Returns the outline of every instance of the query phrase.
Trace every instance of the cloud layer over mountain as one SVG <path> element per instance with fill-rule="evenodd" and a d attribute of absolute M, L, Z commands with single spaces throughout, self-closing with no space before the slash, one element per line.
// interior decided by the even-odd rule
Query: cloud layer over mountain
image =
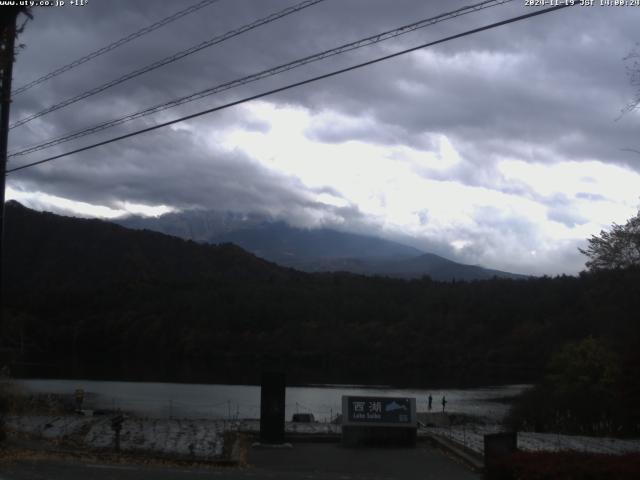
<path fill-rule="evenodd" d="M 620 112 L 636 94 L 625 71 L 624 57 L 636 47 L 640 7 L 576 6 L 453 41 L 343 75 L 9 175 L 8 196 L 31 206 L 111 217 L 130 211 L 155 212 L 193 208 L 265 213 L 300 227 L 326 226 L 398 240 L 465 263 L 530 274 L 577 273 L 585 264 L 576 247 L 613 222 L 622 222 L 637 211 L 640 188 L 640 160 L 638 136 L 640 120 L 637 110 L 620 117 Z M 342 2 L 328 0 L 11 130 L 11 151 L 330 48 L 466 5 L 462 2 L 355 0 Z M 11 114 L 14 121 L 171 54 L 294 4 L 286 1 L 220 1 L 15 97 Z M 14 87 L 18 86 L 187 6 L 193 2 L 91 1 L 83 7 L 36 8 L 19 41 L 24 44 L 14 68 Z M 103 133 L 27 156 L 9 159 L 11 167 L 306 78 L 534 10 L 520 2 L 509 3 L 428 27 L 373 47 L 358 50 L 132 122 Z"/>

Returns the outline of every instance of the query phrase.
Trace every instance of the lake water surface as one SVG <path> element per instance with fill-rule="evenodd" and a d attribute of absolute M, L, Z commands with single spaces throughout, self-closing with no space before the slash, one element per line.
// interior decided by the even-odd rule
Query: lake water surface
<path fill-rule="evenodd" d="M 46 380 L 31 379 L 16 381 L 27 391 L 37 393 L 73 394 L 78 387 L 85 391 L 85 407 L 95 409 L 118 409 L 149 417 L 206 418 L 258 418 L 260 411 L 260 386 L 246 385 L 190 384 L 100 381 L 82 380 Z M 333 385 L 286 387 L 286 417 L 289 421 L 293 413 L 312 413 L 319 421 L 326 421 L 340 413 L 342 395 L 416 397 L 418 413 L 427 411 L 427 399 L 430 393 L 433 398 L 433 411 L 442 411 L 441 399 L 446 396 L 446 411 L 480 416 L 499 421 L 509 409 L 504 402 L 491 400 L 513 397 L 525 390 L 528 385 L 513 385 L 465 389 L 396 389 L 377 387 Z"/>

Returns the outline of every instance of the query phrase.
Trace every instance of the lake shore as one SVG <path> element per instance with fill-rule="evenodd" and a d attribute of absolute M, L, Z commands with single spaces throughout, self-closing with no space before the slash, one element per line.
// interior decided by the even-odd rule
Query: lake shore
<path fill-rule="evenodd" d="M 57 395 L 73 403 L 73 394 L 78 388 L 84 391 L 83 409 L 113 411 L 121 410 L 140 416 L 163 418 L 207 418 L 211 419 L 258 418 L 260 414 L 260 385 L 225 385 L 116 382 L 61 380 L 14 380 L 15 385 L 27 394 L 36 395 Z M 290 419 L 294 413 L 312 413 L 317 421 L 333 421 L 342 407 L 341 399 L 343 395 L 362 396 L 391 396 L 416 398 L 417 412 L 428 412 L 428 396 L 432 395 L 434 411 L 438 411 L 442 397 L 447 397 L 447 412 L 487 418 L 487 422 L 500 422 L 509 409 L 509 405 L 502 401 L 490 401 L 496 398 L 514 398 L 526 389 L 528 385 L 488 386 L 472 389 L 450 389 L 442 388 L 429 390 L 409 389 L 391 389 L 378 386 L 337 385 L 302 387 L 288 385 L 286 389 L 285 418 Z"/>
<path fill-rule="evenodd" d="M 122 452 L 191 461 L 224 462 L 237 457 L 237 440 L 241 435 L 256 439 L 259 434 L 259 404 L 247 408 L 249 402 L 259 401 L 259 386 L 146 384 L 119 382 L 86 382 L 83 414 L 76 413 L 72 393 L 75 381 L 59 381 L 17 383 L 19 390 L 31 392 L 22 397 L 23 409 L 5 418 L 10 438 L 42 442 L 51 446 L 100 452 L 112 452 L 115 447 L 115 432 L 111 423 L 115 417 L 123 415 L 119 443 Z M 418 438 L 423 439 L 442 439 L 480 456 L 484 453 L 483 435 L 506 430 L 503 423 L 511 404 L 524 386 L 489 387 L 473 390 L 408 391 L 352 386 L 317 386 L 313 387 L 287 387 L 287 419 L 299 411 L 314 413 L 319 421 L 307 423 L 285 422 L 286 437 L 307 441 L 340 441 L 341 431 L 338 406 L 332 407 L 342 394 L 353 391 L 417 397 Z M 519 449 L 530 451 L 550 451 L 569 450 L 583 452 L 618 454 L 640 451 L 640 441 L 525 432 L 518 432 Z M 226 395 L 235 399 L 219 402 L 220 409 L 200 408 L 200 402 L 209 397 L 212 403 Z M 446 394 L 446 411 L 428 409 L 427 394 L 433 394 L 433 407 L 437 406 Z M 111 403 L 106 395 L 107 391 L 121 396 Z M 241 415 L 240 406 L 251 415 Z M 165 409 L 156 408 L 158 403 L 166 405 Z M 171 396 L 179 396 L 180 401 L 171 400 Z M 120 408 L 128 405 L 136 408 Z"/>
<path fill-rule="evenodd" d="M 231 460 L 238 455 L 235 451 L 238 435 L 258 438 L 260 423 L 258 419 L 240 419 L 231 421 L 203 419 L 164 419 L 125 417 L 120 436 L 120 450 L 126 453 L 152 454 L 161 457 L 198 461 L 220 461 Z M 112 452 L 115 445 L 115 433 L 111 426 L 112 416 L 50 415 L 19 415 L 5 418 L 10 440 L 24 438 L 41 441 L 60 447 Z M 548 433 L 518 432 L 518 447 L 525 451 L 572 451 L 618 455 L 631 452 L 640 452 L 640 439 L 624 439 L 563 435 Z M 442 437 L 482 456 L 484 448 L 483 435 L 505 430 L 502 425 L 489 425 L 471 421 L 455 424 L 455 415 L 436 413 L 431 415 L 430 427 L 421 422 L 417 437 L 426 439 L 431 436 Z M 307 423 L 285 422 L 285 435 L 290 438 L 309 441 L 316 439 L 340 441 L 341 425 L 333 423 Z"/>

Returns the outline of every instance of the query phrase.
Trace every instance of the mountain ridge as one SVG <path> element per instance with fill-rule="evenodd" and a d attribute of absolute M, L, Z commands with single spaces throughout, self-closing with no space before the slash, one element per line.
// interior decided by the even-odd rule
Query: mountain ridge
<path fill-rule="evenodd" d="M 210 210 L 166 214 L 153 218 L 132 216 L 115 222 L 128 228 L 153 230 L 191 240 L 215 244 L 222 243 L 233 243 L 260 257 L 280 265 L 307 272 L 323 272 L 342 271 L 369 276 L 378 275 L 408 279 L 428 276 L 437 281 L 466 280 L 481 280 L 496 277 L 503 278 L 524 279 L 528 276 L 472 265 L 462 264 L 429 252 L 378 237 L 341 231 L 329 228 L 306 229 L 289 226 L 286 222 L 258 214 L 243 214 Z"/>
<path fill-rule="evenodd" d="M 45 285 L 49 288 L 58 288 L 55 277 L 64 277 L 68 283 L 75 277 L 83 280 L 73 288 L 99 288 L 117 278 L 120 282 L 143 283 L 151 279 L 167 278 L 182 282 L 196 282 L 217 277 L 248 277 L 258 279 L 287 275 L 287 269 L 249 253 L 234 244 L 207 245 L 152 231 L 135 231 L 108 221 L 64 216 L 51 213 L 32 210 L 14 201 L 6 203 L 4 274 L 25 285 Z"/>

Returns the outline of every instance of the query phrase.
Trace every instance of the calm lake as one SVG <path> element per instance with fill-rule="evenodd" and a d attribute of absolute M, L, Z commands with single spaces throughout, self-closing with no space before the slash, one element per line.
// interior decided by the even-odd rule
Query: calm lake
<path fill-rule="evenodd" d="M 118 409 L 149 417 L 206 418 L 258 418 L 260 410 L 260 387 L 251 385 L 192 384 L 125 382 L 78 380 L 46 380 L 31 379 L 16 381 L 26 390 L 33 393 L 51 393 L 72 395 L 78 387 L 85 391 L 85 409 Z M 286 417 L 289 421 L 293 413 L 313 413 L 317 420 L 325 421 L 335 417 L 341 410 L 341 396 L 346 395 L 416 397 L 418 412 L 427 411 L 427 398 L 430 393 L 433 398 L 433 411 L 442 411 L 441 399 L 446 396 L 446 411 L 481 416 L 491 420 L 500 420 L 510 407 L 502 400 L 519 395 L 528 385 L 513 385 L 466 389 L 421 390 L 413 389 L 392 389 L 380 387 L 337 385 L 323 385 L 321 386 L 286 387 Z"/>

